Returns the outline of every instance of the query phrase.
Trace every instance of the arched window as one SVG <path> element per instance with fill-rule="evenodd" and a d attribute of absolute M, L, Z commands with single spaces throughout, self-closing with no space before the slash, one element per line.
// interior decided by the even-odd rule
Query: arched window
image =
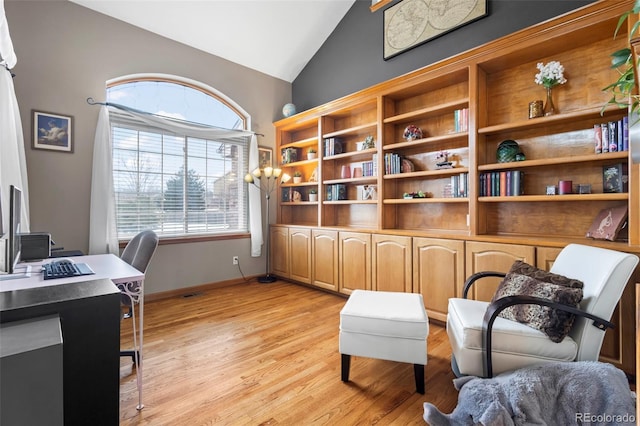
<path fill-rule="evenodd" d="M 242 178 L 247 163 L 249 138 L 206 139 L 191 133 L 182 126 L 176 126 L 174 130 L 161 129 L 112 110 L 110 116 L 113 150 L 113 171 L 118 235 L 119 239 L 126 239 L 145 229 L 153 229 L 162 237 L 180 237 L 198 235 L 244 233 L 248 232 L 246 187 Z M 193 81 L 167 76 L 131 76 L 107 82 L 107 102 L 118 104 L 167 118 L 167 122 L 186 122 L 228 129 L 248 130 L 250 117 L 232 101 L 213 89 Z"/>

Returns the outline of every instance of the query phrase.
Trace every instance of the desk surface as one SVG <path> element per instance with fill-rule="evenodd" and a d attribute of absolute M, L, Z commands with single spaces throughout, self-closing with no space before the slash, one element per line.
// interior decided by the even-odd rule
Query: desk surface
<path fill-rule="evenodd" d="M 32 266 L 31 277 L 0 281 L 0 292 L 10 291 L 42 287 L 107 278 L 112 280 L 115 284 L 136 281 L 140 281 L 144 279 L 144 274 L 118 257 L 112 254 L 102 254 L 100 255 L 90 255 L 78 257 L 74 257 L 73 261 L 77 263 L 86 263 L 96 274 L 90 275 L 44 280 L 41 270 L 41 265 L 58 259 L 47 259 L 43 261 L 25 263 Z"/>

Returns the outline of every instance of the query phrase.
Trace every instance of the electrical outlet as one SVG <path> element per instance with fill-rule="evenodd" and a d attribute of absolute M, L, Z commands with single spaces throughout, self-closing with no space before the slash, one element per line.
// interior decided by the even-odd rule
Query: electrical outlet
<path fill-rule="evenodd" d="M 239 257 L 237 256 L 233 256 L 233 265 L 238 265 L 239 263 Z"/>

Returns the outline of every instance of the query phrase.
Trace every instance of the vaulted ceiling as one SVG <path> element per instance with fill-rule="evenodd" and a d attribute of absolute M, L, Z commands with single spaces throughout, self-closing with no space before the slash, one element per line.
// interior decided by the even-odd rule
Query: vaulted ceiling
<path fill-rule="evenodd" d="M 141 28 L 291 83 L 328 37 L 356 0 L 185 0 L 181 1 L 159 0 L 69 0 L 75 3 Z"/>

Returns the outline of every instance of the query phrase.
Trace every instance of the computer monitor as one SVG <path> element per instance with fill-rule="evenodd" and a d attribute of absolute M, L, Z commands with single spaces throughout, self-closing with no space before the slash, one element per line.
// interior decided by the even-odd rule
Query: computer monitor
<path fill-rule="evenodd" d="M 10 187 L 9 212 L 8 236 L 5 248 L 5 269 L 6 275 L 0 275 L 0 280 L 26 277 L 30 275 L 30 267 L 25 267 L 17 268 L 17 265 L 20 260 L 21 250 L 21 237 L 20 239 L 21 227 L 22 195 L 22 191 L 12 184 Z"/>

